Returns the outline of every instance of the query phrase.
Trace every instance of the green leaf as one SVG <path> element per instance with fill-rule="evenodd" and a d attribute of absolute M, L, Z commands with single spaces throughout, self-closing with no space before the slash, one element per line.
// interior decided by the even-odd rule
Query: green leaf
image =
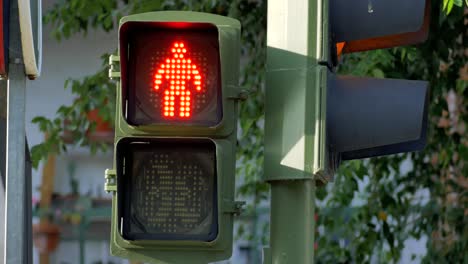
<path fill-rule="evenodd" d="M 456 89 L 458 94 L 463 94 L 467 88 L 468 86 L 468 81 L 459 79 L 459 80 L 456 81 Z"/>
<path fill-rule="evenodd" d="M 443 0 L 443 8 L 445 11 L 447 7 L 449 2 L 454 0 Z"/>
<path fill-rule="evenodd" d="M 376 68 L 372 70 L 372 76 L 378 78 L 385 78 L 385 74 L 384 73 L 381 69 Z"/>
<path fill-rule="evenodd" d="M 256 120 L 251 119 L 249 120 L 244 121 L 242 120 L 240 121 L 242 130 L 242 137 L 244 137 L 249 133 L 250 129 L 252 126 L 256 121 Z"/>
<path fill-rule="evenodd" d="M 454 0 L 449 0 L 449 2 L 447 8 L 447 14 L 451 14 L 450 13 L 452 10 L 454 4 Z"/>

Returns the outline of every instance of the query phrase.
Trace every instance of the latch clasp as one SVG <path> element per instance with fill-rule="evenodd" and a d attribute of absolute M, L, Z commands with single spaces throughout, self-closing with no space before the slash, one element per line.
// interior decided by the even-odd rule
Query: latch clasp
<path fill-rule="evenodd" d="M 116 55 L 110 55 L 109 58 L 109 67 L 110 65 L 109 74 L 109 78 L 112 79 L 120 79 L 121 75 L 120 69 L 117 67 L 120 63 L 120 56 Z"/>
<path fill-rule="evenodd" d="M 116 174 L 116 170 L 112 169 L 106 169 L 105 172 L 105 179 L 104 190 L 108 193 L 117 191 Z"/>

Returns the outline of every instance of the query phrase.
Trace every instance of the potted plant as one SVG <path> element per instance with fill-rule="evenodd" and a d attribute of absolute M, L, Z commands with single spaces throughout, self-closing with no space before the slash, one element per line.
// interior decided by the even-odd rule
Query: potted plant
<path fill-rule="evenodd" d="M 48 208 L 39 208 L 38 213 L 41 219 L 39 223 L 33 225 L 32 229 L 33 241 L 34 245 L 41 254 L 54 252 L 58 246 L 60 239 L 60 230 L 59 226 L 53 223 L 54 213 Z"/>
<path fill-rule="evenodd" d="M 88 146 L 93 154 L 99 151 L 107 151 L 109 143 L 113 142 L 113 131 L 115 100 L 115 84 L 109 80 L 107 66 L 103 65 L 100 71 L 95 75 L 86 77 L 81 80 L 76 80 L 70 79 L 65 82 L 65 88 L 70 90 L 77 97 L 72 104 L 60 106 L 56 112 L 55 118 L 49 118 L 42 116 L 37 116 L 31 121 L 38 125 L 41 132 L 47 135 L 45 141 L 32 147 L 31 152 L 33 167 L 36 169 L 40 161 L 45 160 L 49 154 L 59 154 L 66 151 L 70 145 L 84 146 Z M 103 58 L 108 56 L 106 53 Z"/>

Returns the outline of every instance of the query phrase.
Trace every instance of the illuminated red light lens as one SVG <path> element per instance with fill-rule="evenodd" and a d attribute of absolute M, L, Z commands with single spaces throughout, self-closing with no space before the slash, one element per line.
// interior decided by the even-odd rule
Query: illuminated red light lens
<path fill-rule="evenodd" d="M 120 48 L 121 58 L 127 58 L 121 62 L 122 81 L 121 86 L 122 109 L 127 123 L 135 126 L 146 125 L 193 126 L 212 127 L 221 123 L 223 114 L 223 104 L 219 39 L 219 32 L 215 25 L 205 23 L 189 23 L 182 26 L 164 22 L 159 23 L 148 23 L 143 26 L 139 23 L 129 23 L 120 29 Z"/>
<path fill-rule="evenodd" d="M 183 53 L 187 53 L 190 57 L 190 53 L 186 44 L 182 42 L 175 42 L 169 48 L 172 54 L 172 58 L 166 58 L 156 71 L 158 73 L 154 75 L 155 90 L 159 90 L 160 87 L 165 87 L 164 95 L 165 93 L 166 95 L 163 102 L 166 107 L 162 108 L 162 115 L 166 118 L 170 118 L 177 114 L 181 118 L 189 118 L 191 115 L 191 107 L 190 103 L 191 97 L 190 89 L 194 89 L 198 92 L 202 91 L 204 86 L 200 72 L 196 70 L 197 66 L 193 64 L 190 58 L 180 60 L 184 57 Z M 174 107 L 167 107 L 167 105 L 179 105 L 178 112 L 174 112 Z M 188 83 L 188 86 L 185 86 L 186 82 L 179 79 L 184 79 L 195 80 Z M 166 96 L 169 94 L 169 90 L 176 90 L 176 92 L 170 91 L 171 96 Z M 181 69 L 192 69 L 194 70 L 181 71 Z M 162 86 L 165 83 L 170 83 L 170 85 Z M 170 68 L 174 70 L 164 70 L 167 68 Z M 162 74 L 166 74 L 164 80 Z M 180 92 L 180 90 L 187 90 L 185 91 Z"/>

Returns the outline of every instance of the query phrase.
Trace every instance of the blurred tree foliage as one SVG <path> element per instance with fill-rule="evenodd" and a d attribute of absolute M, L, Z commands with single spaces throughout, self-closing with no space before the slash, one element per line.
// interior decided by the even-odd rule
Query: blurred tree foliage
<path fill-rule="evenodd" d="M 317 262 L 322 263 L 377 263 L 397 262 L 401 259 L 406 240 L 426 238 L 427 252 L 421 257 L 424 263 L 465 263 L 468 258 L 468 172 L 467 164 L 468 156 L 467 108 L 468 88 L 468 50 L 467 46 L 468 30 L 468 8 L 463 6 L 463 0 L 433 0 L 432 5 L 432 14 L 429 40 L 422 45 L 344 55 L 339 71 L 347 74 L 394 78 L 428 80 L 431 84 L 429 115 L 428 144 L 423 152 L 377 158 L 368 160 L 344 162 L 332 183 L 319 190 L 319 210 Z M 257 205 L 268 198 L 268 185 L 260 181 L 263 170 L 263 145 L 265 57 L 266 53 L 266 1 L 256 0 L 206 0 L 200 1 L 176 0 L 65 0 L 57 2 L 52 9 L 47 11 L 44 20 L 53 26 L 53 34 L 58 40 L 95 29 L 115 32 L 118 19 L 125 14 L 162 10 L 189 10 L 207 12 L 234 17 L 240 20 L 243 27 L 242 38 L 243 44 L 242 53 L 246 60 L 242 68 L 241 85 L 251 91 L 249 99 L 241 104 L 238 141 L 238 177 L 241 183 L 238 189 L 238 195 L 251 199 L 249 210 L 254 213 Z M 115 85 L 107 79 L 107 55 L 103 55 L 103 67 L 95 74 L 79 80 L 69 80 L 65 84 L 77 97 L 73 104 L 59 107 L 55 118 L 36 117 L 33 121 L 39 125 L 40 130 L 48 134 L 48 140 L 33 147 L 32 152 L 35 166 L 51 152 L 59 153 L 66 150 L 67 146 L 60 137 L 65 125 L 72 131 L 76 144 L 89 145 L 94 152 L 99 149 L 106 150 L 106 144 L 88 141 L 86 134 L 96 125 L 86 119 L 86 112 L 98 108 L 103 119 L 112 122 L 114 117 Z"/>

